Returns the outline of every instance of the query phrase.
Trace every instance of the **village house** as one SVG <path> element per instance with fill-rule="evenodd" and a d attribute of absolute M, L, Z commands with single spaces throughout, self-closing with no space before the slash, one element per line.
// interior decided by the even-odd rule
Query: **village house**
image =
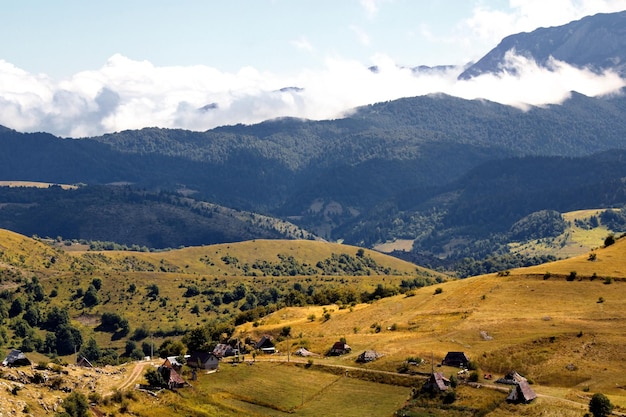
<path fill-rule="evenodd" d="M 351 348 L 347 343 L 340 341 L 334 344 L 331 348 L 328 353 L 329 356 L 337 356 L 345 354 L 351 352 Z"/>
<path fill-rule="evenodd" d="M 537 397 L 537 394 L 533 391 L 528 382 L 524 381 L 519 381 L 510 392 L 506 399 L 507 402 L 519 404 L 525 404 L 529 403 Z"/>
<path fill-rule="evenodd" d="M 170 367 L 166 366 L 159 366 L 157 369 L 158 372 L 163 378 L 167 383 L 168 389 L 183 388 L 186 384 L 185 380 L 180 376 L 176 370 Z"/>
<path fill-rule="evenodd" d="M 236 356 L 239 354 L 239 350 L 234 348 L 229 344 L 225 343 L 220 343 L 214 348 L 212 353 L 219 358 L 222 358 L 232 356 Z"/>
<path fill-rule="evenodd" d="M 442 361 L 442 365 L 456 367 L 463 368 L 467 367 L 469 363 L 469 359 L 464 352 L 448 352 L 446 356 Z"/>
<path fill-rule="evenodd" d="M 444 377 L 444 374 L 440 372 L 433 372 L 422 388 L 424 391 L 437 392 L 446 391 L 450 385 L 450 380 Z"/>
<path fill-rule="evenodd" d="M 220 359 L 212 353 L 195 351 L 197 352 L 192 352 L 187 360 L 187 365 L 192 368 L 211 370 L 218 369 Z"/>
<path fill-rule="evenodd" d="M 379 358 L 383 355 L 373 350 L 367 350 L 363 352 L 357 357 L 356 361 L 361 363 L 365 363 L 373 361 Z"/>
<path fill-rule="evenodd" d="M 24 353 L 19 350 L 13 349 L 9 353 L 2 363 L 3 366 L 15 367 L 22 366 L 27 366 L 31 365 L 31 361 L 26 357 Z"/>
<path fill-rule="evenodd" d="M 264 336 L 255 344 L 254 348 L 263 352 L 263 353 L 272 354 L 276 352 L 275 346 L 273 341 L 272 341 L 270 336 Z"/>

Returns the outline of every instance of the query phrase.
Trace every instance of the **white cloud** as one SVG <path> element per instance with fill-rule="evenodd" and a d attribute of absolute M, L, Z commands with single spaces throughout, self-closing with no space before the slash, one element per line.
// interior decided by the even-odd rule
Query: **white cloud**
<path fill-rule="evenodd" d="M 322 70 L 305 70 L 293 76 L 285 77 L 247 67 L 235 73 L 224 72 L 205 66 L 156 67 L 147 61 L 137 61 L 115 54 L 100 70 L 80 72 L 68 79 L 56 81 L 44 76 L 31 74 L 0 60 L 0 124 L 22 131 L 46 131 L 62 136 L 80 137 L 149 126 L 203 130 L 223 125 L 241 123 L 255 123 L 272 118 L 288 116 L 315 119 L 326 119 L 339 117 L 357 106 L 399 98 L 440 92 L 468 99 L 481 98 L 520 107 L 562 102 L 573 90 L 591 96 L 608 94 L 624 86 L 626 82 L 614 73 L 598 74 L 572 67 L 554 60 L 549 71 L 524 58 L 509 54 L 507 66 L 516 67 L 515 74 L 485 75 L 466 81 L 456 80 L 461 68 L 451 69 L 445 72 L 418 74 L 407 68 L 401 68 L 386 55 L 381 54 L 371 57 L 371 65 L 377 65 L 378 73 L 371 72 L 363 63 L 336 57 L 327 59 Z"/>

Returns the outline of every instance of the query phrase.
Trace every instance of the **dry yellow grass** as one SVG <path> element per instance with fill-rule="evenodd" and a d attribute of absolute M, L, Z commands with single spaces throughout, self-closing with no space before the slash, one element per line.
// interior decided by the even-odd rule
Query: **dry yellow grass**
<path fill-rule="evenodd" d="M 64 189 L 74 189 L 78 188 L 76 185 L 60 184 L 47 183 L 43 182 L 23 181 L 0 181 L 0 187 L 4 186 L 5 187 L 20 187 L 43 188 L 47 188 L 51 186 L 59 186 Z"/>
<path fill-rule="evenodd" d="M 325 308 L 332 313 L 329 321 L 320 321 L 320 307 L 282 310 L 266 318 L 258 328 L 246 324 L 238 329 L 242 334 L 271 332 L 283 326 L 291 326 L 294 338 L 279 345 L 283 353 L 299 344 L 305 344 L 314 352 L 325 353 L 334 341 L 344 336 L 353 349 L 351 354 L 337 358 L 321 359 L 326 363 L 353 364 L 356 357 L 364 350 L 373 349 L 385 354 L 383 358 L 367 366 L 394 371 L 408 356 L 420 356 L 428 362 L 420 368 L 426 372 L 430 369 L 430 356 L 438 363 L 448 351 L 465 351 L 484 371 L 499 375 L 516 368 L 534 381 L 537 392 L 585 404 L 592 392 L 605 392 L 615 403 L 623 406 L 626 402 L 626 383 L 623 377 L 626 371 L 626 240 L 619 240 L 615 245 L 596 250 L 596 261 L 588 261 L 588 255 L 536 267 L 514 270 L 507 276 L 488 275 L 450 282 L 414 291 L 411 297 L 397 296 L 349 309 Z M 590 280 L 594 271 L 598 277 L 612 275 L 611 283 L 600 278 Z M 577 279 L 569 281 L 565 278 L 572 271 L 577 271 Z M 317 319 L 312 323 L 305 318 L 314 313 Z M 545 270 L 553 273 L 549 279 L 544 279 Z M 434 294 L 437 287 L 442 289 L 441 294 Z M 445 373 L 456 371 L 444 368 Z M 377 334 L 375 325 L 381 326 Z"/>

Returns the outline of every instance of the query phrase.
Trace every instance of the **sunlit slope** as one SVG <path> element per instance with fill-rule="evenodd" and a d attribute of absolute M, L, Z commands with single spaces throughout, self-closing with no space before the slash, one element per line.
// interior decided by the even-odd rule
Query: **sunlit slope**
<path fill-rule="evenodd" d="M 511 369 L 516 369 L 533 379 L 539 385 L 563 389 L 567 395 L 587 389 L 607 391 L 619 395 L 626 366 L 626 289 L 624 261 L 626 241 L 618 241 L 615 245 L 596 250 L 596 262 L 588 261 L 588 255 L 539 267 L 514 270 L 507 276 L 490 275 L 449 282 L 412 291 L 410 296 L 402 295 L 347 309 L 317 307 L 285 309 L 263 319 L 260 326 L 245 325 L 241 327 L 242 333 L 276 333 L 285 326 L 290 326 L 292 334 L 302 336 L 289 342 L 305 344 L 314 352 L 325 353 L 338 338 L 344 337 L 354 350 L 350 355 L 331 360 L 350 365 L 363 350 L 374 349 L 386 355 L 370 366 L 394 370 L 409 356 L 432 357 L 437 364 L 448 351 L 465 351 L 485 372 L 504 373 Z M 598 277 L 612 275 L 613 280 L 589 279 L 595 271 Z M 569 281 L 565 278 L 573 269 L 578 271 L 576 279 Z M 545 270 L 553 271 L 549 279 L 544 279 Z M 323 315 L 329 312 L 331 317 L 324 321 Z"/>

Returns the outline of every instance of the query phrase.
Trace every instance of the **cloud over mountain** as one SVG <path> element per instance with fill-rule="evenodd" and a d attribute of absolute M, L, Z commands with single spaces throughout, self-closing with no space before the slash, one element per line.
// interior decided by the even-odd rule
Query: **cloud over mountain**
<path fill-rule="evenodd" d="M 613 72 L 593 73 L 552 59 L 548 68 L 539 67 L 532 60 L 509 52 L 506 57 L 507 67 L 516 71 L 497 75 L 485 74 L 470 80 L 456 80 L 463 68 L 450 67 L 436 71 L 422 72 L 400 67 L 384 54 L 373 57 L 377 68 L 376 72 L 359 62 L 337 58 L 327 59 L 322 70 L 305 70 L 291 76 L 260 72 L 252 67 L 243 68 L 236 73 L 223 72 L 209 66 L 180 66 L 158 67 L 147 61 L 136 61 L 118 54 L 113 56 L 98 70 L 80 72 L 67 79 L 56 80 L 44 75 L 28 73 L 5 61 L 0 61 L 0 124 L 22 131 L 47 131 L 61 136 L 80 137 L 149 126 L 204 130 L 227 124 L 254 123 L 273 118 L 287 116 L 315 119 L 337 118 L 354 107 L 404 97 L 443 93 L 469 99 L 480 98 L 520 107 L 562 102 L 572 90 L 591 96 L 608 94 L 624 86 L 626 82 Z"/>

